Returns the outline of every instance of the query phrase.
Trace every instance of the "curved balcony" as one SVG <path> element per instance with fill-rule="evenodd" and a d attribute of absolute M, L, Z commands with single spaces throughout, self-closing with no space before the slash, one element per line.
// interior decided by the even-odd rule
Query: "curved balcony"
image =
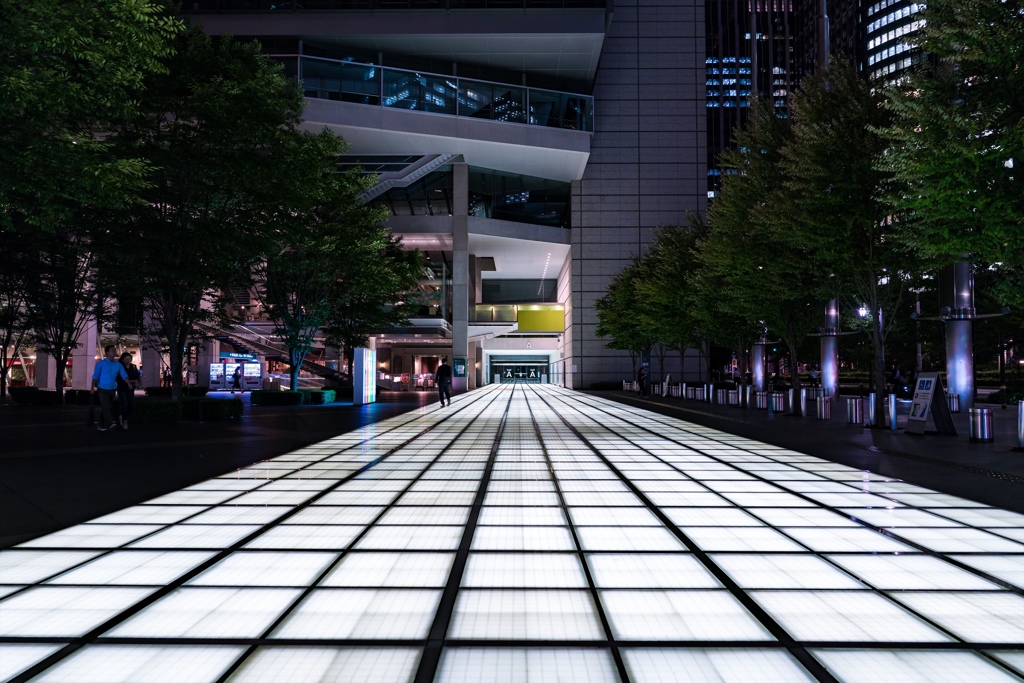
<path fill-rule="evenodd" d="M 591 96 L 447 76 L 317 57 L 277 54 L 269 57 L 284 64 L 287 73 L 302 82 L 305 97 L 397 109 L 518 124 L 591 132 L 593 128 L 593 100 Z"/>

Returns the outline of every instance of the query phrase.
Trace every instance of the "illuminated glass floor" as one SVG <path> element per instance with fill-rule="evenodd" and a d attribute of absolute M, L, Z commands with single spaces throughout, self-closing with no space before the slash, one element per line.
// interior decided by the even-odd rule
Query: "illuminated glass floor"
<path fill-rule="evenodd" d="M 421 409 L 0 552 L 0 680 L 92 682 L 221 681 L 388 683 L 393 681 L 536 682 L 788 682 L 809 681 L 971 683 L 1023 680 L 1024 664 L 1024 516 L 655 414 L 548 386 L 501 385 L 461 396 L 449 407 Z"/>

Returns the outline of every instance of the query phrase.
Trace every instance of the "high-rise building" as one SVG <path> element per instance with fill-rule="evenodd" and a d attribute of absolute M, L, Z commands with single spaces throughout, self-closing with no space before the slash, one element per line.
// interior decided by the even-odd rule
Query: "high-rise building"
<path fill-rule="evenodd" d="M 181 11 L 211 34 L 254 38 L 302 84 L 307 100 L 304 124 L 311 129 L 330 128 L 350 145 L 343 162 L 379 174 L 378 183 L 364 198 L 388 207 L 390 227 L 409 245 L 426 252 L 429 262 L 422 284 L 424 308 L 411 326 L 374 336 L 383 371 L 397 376 L 429 373 L 442 355 L 466 360 L 467 376 L 455 380 L 469 387 L 507 379 L 544 379 L 577 388 L 628 378 L 633 366 L 627 353 L 609 350 L 596 334 L 595 301 L 605 294 L 610 280 L 646 247 L 658 226 L 684 223 L 688 212 L 705 210 L 704 6 L 702 1 L 626 0 L 613 4 L 598 0 L 308 0 L 300 4 L 267 0 L 189 0 Z M 678 377 L 680 359 L 665 369 Z"/>

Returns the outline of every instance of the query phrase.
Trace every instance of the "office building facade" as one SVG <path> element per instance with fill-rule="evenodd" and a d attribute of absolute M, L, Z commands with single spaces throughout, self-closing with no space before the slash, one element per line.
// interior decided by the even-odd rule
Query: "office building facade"
<path fill-rule="evenodd" d="M 687 213 L 705 211 L 704 3 L 640 0 L 612 4 L 599 0 L 480 2 L 401 2 L 326 0 L 294 6 L 258 0 L 192 0 L 181 11 L 211 34 L 254 38 L 302 84 L 307 98 L 306 127 L 332 129 L 350 144 L 343 162 L 378 174 L 378 183 L 363 199 L 388 207 L 390 229 L 428 257 L 421 288 L 424 306 L 408 327 L 374 335 L 382 372 L 396 378 L 429 374 L 443 355 L 465 361 L 466 376 L 455 379 L 464 389 L 507 379 L 546 381 L 576 388 L 628 378 L 634 367 L 628 354 L 608 349 L 596 333 L 595 303 L 618 272 L 644 250 L 658 226 L 685 224 Z M 664 370 L 679 378 L 678 355 Z"/>

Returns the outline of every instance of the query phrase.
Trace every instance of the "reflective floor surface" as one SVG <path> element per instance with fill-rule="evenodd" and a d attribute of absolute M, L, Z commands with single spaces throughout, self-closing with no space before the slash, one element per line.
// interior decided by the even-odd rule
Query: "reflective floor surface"
<path fill-rule="evenodd" d="M 0 680 L 91 682 L 291 681 L 398 682 L 787 682 L 806 681 L 966 683 L 1024 681 L 1024 516 L 605 400 L 543 385 L 501 385 L 458 397 L 451 406 L 420 409 L 0 552 Z"/>

